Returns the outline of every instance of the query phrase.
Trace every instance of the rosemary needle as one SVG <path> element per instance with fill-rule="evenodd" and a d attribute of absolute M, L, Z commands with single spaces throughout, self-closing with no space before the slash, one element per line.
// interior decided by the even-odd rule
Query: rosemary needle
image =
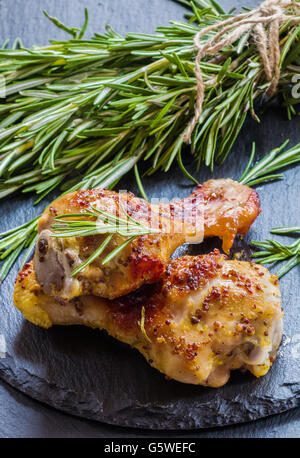
<path fill-rule="evenodd" d="M 148 201 L 148 197 L 146 193 L 140 177 L 140 176 L 137 164 L 135 164 L 134 169 L 136 180 L 141 196 L 147 201 Z"/>
<path fill-rule="evenodd" d="M 147 342 L 152 343 L 150 338 L 148 336 L 145 329 L 145 308 L 146 307 L 142 306 L 141 315 L 141 319 L 138 323 L 140 327 L 142 333 L 144 337 Z"/>
<path fill-rule="evenodd" d="M 114 234 L 112 234 L 105 238 L 105 239 L 103 242 L 95 252 L 82 264 L 72 272 L 71 276 L 75 276 L 91 263 L 99 256 L 101 255 L 111 240 L 113 238 Z"/>

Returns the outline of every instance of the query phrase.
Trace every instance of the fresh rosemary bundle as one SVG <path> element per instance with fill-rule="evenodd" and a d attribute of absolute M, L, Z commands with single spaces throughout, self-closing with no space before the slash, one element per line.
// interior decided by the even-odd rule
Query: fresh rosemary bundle
<path fill-rule="evenodd" d="M 159 27 L 154 35 L 131 33 L 124 38 L 108 27 L 104 35 L 97 34 L 91 39 L 84 39 L 83 35 L 87 25 L 87 12 L 85 25 L 81 31 L 63 25 L 56 19 L 50 18 L 54 24 L 72 35 L 69 41 L 51 41 L 50 46 L 28 49 L 0 50 L 0 76 L 6 80 L 6 99 L 0 106 L 0 198 L 18 191 L 38 193 L 40 200 L 59 185 L 63 191 L 73 189 L 75 177 L 81 174 L 84 178 L 76 187 L 86 188 L 100 186 L 112 187 L 139 160 L 146 160 L 149 165 L 148 174 L 152 174 L 158 169 L 168 171 L 176 157 L 184 170 L 180 157 L 186 126 L 193 115 L 196 92 L 194 36 L 197 32 L 206 26 L 230 18 L 215 2 L 197 0 L 193 2 L 183 2 L 193 10 L 188 23 L 173 22 L 167 27 Z M 191 140 L 191 149 L 198 166 L 203 162 L 212 169 L 215 164 L 225 161 L 249 111 L 257 119 L 254 109 L 254 99 L 265 93 L 270 83 L 266 83 L 261 60 L 255 44 L 246 33 L 233 45 L 226 47 L 214 57 L 203 59 L 201 69 L 206 86 L 205 99 L 201 116 Z M 286 22 L 280 29 L 281 52 L 279 89 L 290 111 L 296 101 L 290 95 L 290 83 L 293 75 L 300 72 L 300 27 Z M 214 31 L 201 39 L 205 42 L 213 38 Z M 215 79 L 215 84 L 209 85 Z"/>
<path fill-rule="evenodd" d="M 56 19 L 48 16 L 53 23 L 71 35 L 68 41 L 51 41 L 49 46 L 8 50 L 6 42 L 0 53 L 0 80 L 6 80 L 6 98 L 0 106 L 0 198 L 4 198 L 18 191 L 38 194 L 37 203 L 58 186 L 62 192 L 99 187 L 113 188 L 126 173 L 133 169 L 142 195 L 146 197 L 139 174 L 137 163 L 144 160 L 148 165 L 147 174 L 151 175 L 160 168 L 167 172 L 176 159 L 187 177 L 196 181 L 185 169 L 182 158 L 186 128 L 193 115 L 196 97 L 195 56 L 194 37 L 201 29 L 233 17 L 232 13 L 225 13 L 215 0 L 183 0 L 182 3 L 190 9 L 188 23 L 172 21 L 168 27 L 159 27 L 156 34 L 130 33 L 124 38 L 108 26 L 104 35 L 97 34 L 91 39 L 83 39 L 87 25 L 88 14 L 81 30 L 65 26 Z M 234 43 L 220 50 L 213 58 L 205 56 L 200 65 L 205 87 L 205 96 L 202 113 L 191 138 L 191 151 L 198 169 L 203 162 L 212 169 L 215 163 L 221 163 L 226 159 L 249 113 L 258 121 L 254 108 L 255 99 L 265 94 L 271 83 L 266 81 L 260 55 L 249 33 L 245 33 Z M 295 113 L 294 105 L 297 101 L 290 96 L 290 84 L 294 75 L 300 73 L 300 26 L 288 20 L 280 26 L 280 77 L 278 89 L 290 115 Z M 0 259 L 4 260 L 0 273 L 1 282 L 24 247 L 30 249 L 36 237 L 36 220 L 0 236 Z M 201 42 L 206 43 L 214 38 L 218 32 L 212 31 L 201 38 Z"/>
<path fill-rule="evenodd" d="M 263 264 L 274 263 L 278 263 L 286 261 L 284 265 L 275 274 L 280 278 L 287 273 L 293 268 L 300 263 L 300 236 L 299 238 L 300 227 L 279 227 L 271 230 L 270 232 L 274 234 L 289 235 L 296 236 L 296 240 L 290 245 L 286 245 L 276 240 L 268 239 L 264 242 L 254 241 L 251 242 L 255 247 L 263 249 L 261 251 L 255 252 L 252 256 L 256 258 L 256 262 Z"/>

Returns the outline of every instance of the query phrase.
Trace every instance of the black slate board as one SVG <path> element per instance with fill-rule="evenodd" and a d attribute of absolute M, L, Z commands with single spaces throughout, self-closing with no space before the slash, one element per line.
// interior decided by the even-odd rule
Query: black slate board
<path fill-rule="evenodd" d="M 36 399 L 69 413 L 117 425 L 154 429 L 188 429 L 227 425 L 252 420 L 288 410 L 300 404 L 300 371 L 299 362 L 300 352 L 299 309 L 297 302 L 299 295 L 299 268 L 296 268 L 280 282 L 285 313 L 284 327 L 285 337 L 276 362 L 267 376 L 259 380 L 249 375 L 234 374 L 226 386 L 217 390 L 180 384 L 174 381 L 167 382 L 161 374 L 150 368 L 139 353 L 113 340 L 104 333 L 83 328 L 54 328 L 48 331 L 37 328 L 24 321 L 21 314 L 12 307 L 12 291 L 17 269 L 12 272 L 0 290 L 0 333 L 6 337 L 6 357 L 0 360 L 0 376 L 10 384 Z M 227 163 L 215 170 L 214 177 L 229 177 L 237 179 L 245 166 L 253 140 L 257 141 L 257 151 L 264 154 L 287 138 L 291 138 L 291 146 L 300 141 L 299 130 L 299 120 L 287 121 L 283 110 L 275 104 L 264 115 L 262 125 L 258 126 L 252 120 L 248 120 Z M 237 241 L 237 247 L 243 246 L 249 254 L 249 239 L 266 239 L 270 228 L 280 225 L 299 225 L 300 169 L 295 168 L 286 172 L 284 181 L 266 185 L 257 189 L 260 194 L 263 212 L 243 242 Z M 185 197 L 193 189 L 175 166 L 168 175 L 158 174 L 155 178 L 145 180 L 145 186 L 150 197 Z M 0 204 L 1 231 L 27 220 L 44 208 L 44 204 L 33 210 L 32 200 L 18 196 Z M 194 254 L 206 252 L 221 244 L 216 240 L 212 240 L 205 244 L 189 248 L 189 252 Z M 121 184 L 120 188 L 136 192 L 131 176 Z M 201 182 L 212 176 L 205 168 L 196 174 Z M 127 0 L 128 10 L 141 5 L 145 0 Z M 174 4 L 166 0 L 162 2 L 164 10 Z M 100 2 L 116 6 L 116 1 Z M 142 29 L 140 22 L 138 27 L 131 26 L 132 30 Z M 194 166 L 190 163 L 189 169 L 194 172 Z M 178 254 L 185 252 L 187 248 L 183 247 Z M 142 17 L 144 11 L 139 11 L 138 17 Z M 228 6 L 234 2 L 223 2 Z M 157 18 L 157 24 L 162 22 Z"/>

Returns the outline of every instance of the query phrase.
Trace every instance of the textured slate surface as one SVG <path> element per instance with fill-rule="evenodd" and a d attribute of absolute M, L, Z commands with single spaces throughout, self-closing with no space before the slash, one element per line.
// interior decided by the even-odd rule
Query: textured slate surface
<path fill-rule="evenodd" d="M 11 298 L 16 270 L 1 287 L 1 309 L 0 332 L 5 335 L 7 343 L 7 357 L 0 360 L 0 374 L 7 382 L 33 397 L 67 412 L 115 424 L 160 429 L 187 429 L 200 427 L 221 426 L 250 420 L 285 411 L 299 405 L 300 377 L 299 359 L 300 353 L 297 299 L 299 295 L 299 269 L 294 269 L 281 283 L 285 313 L 285 340 L 279 356 L 271 372 L 263 379 L 257 380 L 250 376 L 235 375 L 227 386 L 217 391 L 165 381 L 161 375 L 149 367 L 138 353 L 114 341 L 102 333 L 81 328 L 41 330 L 24 321 L 18 312 L 13 309 Z M 123 33 L 128 30 L 153 31 L 156 25 L 166 23 L 169 18 L 179 19 L 182 15 L 182 9 L 170 1 L 122 0 L 97 1 L 86 1 L 92 13 L 91 30 L 101 31 L 106 21 Z M 46 42 L 46 36 L 54 37 L 53 30 L 44 19 L 40 19 L 40 10 L 44 8 L 71 24 L 79 24 L 81 20 L 81 2 L 25 1 L 15 1 L 13 10 L 10 2 L 2 0 L 0 4 L 0 12 L 6 19 L 0 38 L 22 36 L 26 45 L 30 45 L 34 42 Z M 283 110 L 275 105 L 266 112 L 261 126 L 249 121 L 240 136 L 230 160 L 215 171 L 214 176 L 239 177 L 247 160 L 253 139 L 257 142 L 258 150 L 262 155 L 287 138 L 291 138 L 291 145 L 299 142 L 299 119 L 287 122 Z M 258 188 L 264 211 L 243 243 L 247 244 L 250 239 L 262 239 L 266 237 L 270 228 L 279 225 L 299 225 L 299 200 L 300 194 L 299 169 L 293 169 L 286 172 L 284 181 Z M 155 197 L 167 197 L 186 196 L 192 189 L 175 167 L 168 175 L 161 175 L 145 182 L 149 195 Z M 18 197 L 0 204 L 1 222 L 1 230 L 21 223 L 38 212 L 26 198 Z M 211 242 L 208 247 L 200 246 L 192 249 L 194 253 L 213 248 L 215 242 Z M 130 179 L 119 186 L 123 189 L 135 190 Z M 199 180 L 203 181 L 211 175 L 204 169 L 198 173 Z M 223 5 L 232 6 L 234 2 L 226 1 Z M 257 2 L 242 2 L 249 5 Z"/>
<path fill-rule="evenodd" d="M 275 415 L 267 418 L 247 423 L 219 428 L 211 428 L 203 430 L 177 431 L 153 431 L 113 426 L 68 415 L 46 405 L 39 403 L 11 387 L 0 379 L 0 403 L 1 407 L 0 426 L 0 438 L 13 438 L 17 437 L 26 438 L 103 438 L 108 439 L 129 438 L 133 439 L 142 437 L 151 438 L 172 438 L 176 439 L 211 438 L 283 438 L 300 437 L 300 408 L 293 409 L 279 415 Z"/>

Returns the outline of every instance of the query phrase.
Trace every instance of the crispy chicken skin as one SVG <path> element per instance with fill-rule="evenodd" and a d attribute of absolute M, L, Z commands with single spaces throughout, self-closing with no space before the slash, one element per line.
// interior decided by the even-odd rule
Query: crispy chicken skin
<path fill-rule="evenodd" d="M 204 183 L 200 188 L 203 193 L 204 207 L 204 236 L 209 237 L 216 236 L 222 239 L 224 252 L 228 254 L 231 247 L 237 234 L 244 234 L 248 232 L 251 226 L 261 211 L 258 194 L 252 189 L 230 179 L 218 179 L 216 180 L 210 180 Z"/>
<path fill-rule="evenodd" d="M 200 191 L 191 197 L 181 201 L 173 202 L 161 213 L 159 205 L 152 206 L 144 200 L 136 197 L 131 193 L 117 193 L 113 191 L 95 189 L 84 191 L 74 192 L 58 199 L 45 211 L 38 223 L 39 238 L 37 244 L 35 254 L 35 269 L 38 281 L 46 294 L 68 300 L 78 296 L 90 294 L 111 299 L 124 295 L 138 288 L 144 284 L 153 283 L 160 279 L 170 257 L 177 247 L 188 241 L 201 243 L 203 239 L 203 193 Z M 137 238 L 106 265 L 102 265 L 102 260 L 112 251 L 127 239 L 116 234 L 103 253 L 75 277 L 71 277 L 72 271 L 79 265 L 87 260 L 102 243 L 107 234 L 86 237 L 56 238 L 51 237 L 51 229 L 56 215 L 85 212 L 89 207 L 96 207 L 118 216 L 125 217 L 123 209 L 125 209 L 129 216 L 142 223 L 160 231 L 158 234 L 145 235 Z"/>
<path fill-rule="evenodd" d="M 211 180 L 201 185 L 186 199 L 168 204 L 151 205 L 142 199 L 137 198 L 132 194 L 118 194 L 112 191 L 102 190 L 91 190 L 74 192 L 57 199 L 44 213 L 38 223 L 39 238 L 35 255 L 35 269 L 38 281 L 46 294 L 68 301 L 75 297 L 91 294 L 111 299 L 127 294 L 146 284 L 150 284 L 159 280 L 163 274 L 168 260 L 177 247 L 186 242 L 200 243 L 203 239 L 203 231 L 205 237 L 217 236 L 223 239 L 223 250 L 228 253 L 237 233 L 245 234 L 260 212 L 259 200 L 256 192 L 248 187 L 228 179 L 219 180 Z M 60 239 L 51 237 L 51 229 L 55 216 L 62 214 L 83 212 L 92 205 L 110 212 L 123 215 L 120 209 L 120 200 L 130 216 L 146 224 L 151 220 L 151 225 L 162 230 L 160 234 L 139 237 L 129 245 L 116 257 L 103 267 L 102 261 L 105 256 L 124 240 L 121 236 L 115 235 L 103 254 L 75 277 L 71 277 L 71 272 L 91 255 L 103 241 L 104 236 L 81 237 Z"/>
<path fill-rule="evenodd" d="M 152 366 L 171 378 L 184 383 L 196 384 L 213 387 L 220 387 L 228 381 L 232 369 L 246 368 L 257 377 L 265 375 L 271 366 L 281 341 L 282 331 L 282 318 L 281 299 L 277 277 L 270 274 L 266 268 L 248 262 L 230 261 L 216 250 L 212 254 L 194 257 L 187 256 L 171 261 L 167 266 L 162 279 L 158 284 L 145 286 L 140 290 L 118 299 L 110 301 L 94 296 L 83 296 L 67 303 L 63 306 L 55 299 L 44 294 L 36 279 L 32 263 L 27 265 L 17 278 L 14 296 L 14 304 L 24 315 L 26 319 L 37 325 L 48 328 L 54 325 L 72 325 L 79 324 L 106 330 L 111 336 L 138 349 Z"/>

